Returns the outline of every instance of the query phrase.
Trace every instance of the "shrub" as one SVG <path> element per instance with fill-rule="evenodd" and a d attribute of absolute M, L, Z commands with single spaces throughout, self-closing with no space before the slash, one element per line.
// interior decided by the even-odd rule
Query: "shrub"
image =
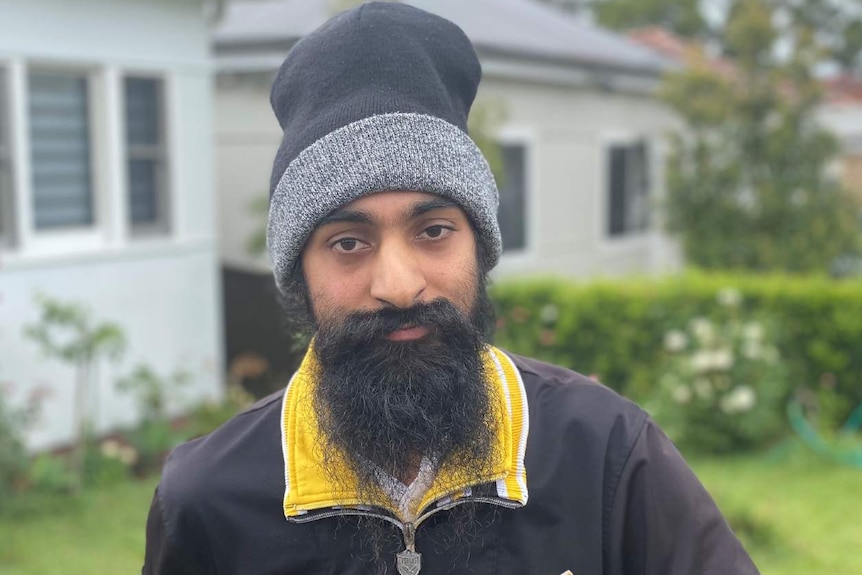
<path fill-rule="evenodd" d="M 768 275 L 738 275 L 691 273 L 676 277 L 657 279 L 602 280 L 583 283 L 549 278 L 501 282 L 490 290 L 498 310 L 496 342 L 510 351 L 546 360 L 588 374 L 596 374 L 602 383 L 636 400 L 646 401 L 655 393 L 663 372 L 665 334 L 700 316 L 715 321 L 722 312 L 715 299 L 722 288 L 736 288 L 742 299 L 738 312 L 741 318 L 767 316 L 773 318 L 776 346 L 790 376 L 780 393 L 783 400 L 799 387 L 817 391 L 825 380 L 843 401 L 837 403 L 836 421 L 844 421 L 853 407 L 862 401 L 862 282 L 856 280 L 833 281 L 827 278 Z"/>
<path fill-rule="evenodd" d="M 20 481 L 27 470 L 28 460 L 23 441 L 23 429 L 30 419 L 31 413 L 29 409 L 14 408 L 7 403 L 5 386 L 0 386 L 0 511 L 4 508 L 9 498 L 14 494 Z"/>
<path fill-rule="evenodd" d="M 787 371 L 773 342 L 774 338 L 770 320 L 745 318 L 739 315 L 740 295 L 734 290 L 718 292 L 722 315 L 716 322 L 703 317 L 694 318 L 687 325 L 665 334 L 664 345 L 667 356 L 657 387 L 646 407 L 663 426 L 666 432 L 684 448 L 708 453 L 724 453 L 760 447 L 777 438 L 784 429 L 782 414 L 783 395 L 787 387 Z"/>
<path fill-rule="evenodd" d="M 126 434 L 126 439 L 136 454 L 135 461 L 131 463 L 138 473 L 146 473 L 160 468 L 164 458 L 171 449 L 187 438 L 187 434 L 175 429 L 168 408 L 177 392 L 190 381 L 190 374 L 179 369 L 167 377 L 162 377 L 147 365 L 140 364 L 128 375 L 118 380 L 115 385 L 119 391 L 132 395 L 141 416 L 140 424 Z"/>

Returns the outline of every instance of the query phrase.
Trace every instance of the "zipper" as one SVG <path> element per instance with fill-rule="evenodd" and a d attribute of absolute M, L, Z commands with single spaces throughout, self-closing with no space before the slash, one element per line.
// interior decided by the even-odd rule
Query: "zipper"
<path fill-rule="evenodd" d="M 505 500 L 499 498 L 475 496 L 477 497 L 464 497 L 436 507 L 419 516 L 415 521 L 405 523 L 387 513 L 379 513 L 371 511 L 353 508 L 344 508 L 336 510 L 315 513 L 304 516 L 291 517 L 287 520 L 296 523 L 308 523 L 315 520 L 339 516 L 362 516 L 381 519 L 397 526 L 401 530 L 406 552 L 415 553 L 415 536 L 417 528 L 430 517 L 439 512 L 448 510 L 465 503 L 485 503 L 514 510 L 522 505 L 518 502 Z"/>

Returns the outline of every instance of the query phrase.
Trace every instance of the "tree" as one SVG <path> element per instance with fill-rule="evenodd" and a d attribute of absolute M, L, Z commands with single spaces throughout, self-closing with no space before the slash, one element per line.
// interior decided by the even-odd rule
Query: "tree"
<path fill-rule="evenodd" d="M 709 24 L 701 12 L 699 0 L 602 0 L 594 3 L 592 9 L 598 23 L 613 29 L 628 29 L 647 26 L 660 26 L 680 36 L 688 38 L 707 38 L 710 33 Z"/>
<path fill-rule="evenodd" d="M 37 323 L 26 326 L 24 330 L 25 335 L 37 343 L 45 355 L 72 364 L 76 371 L 74 416 L 76 433 L 72 456 L 72 464 L 77 490 L 82 486 L 85 450 L 91 427 L 91 411 L 90 392 L 95 380 L 95 371 L 98 361 L 103 358 L 118 359 L 126 347 L 126 338 L 120 327 L 112 323 L 95 324 L 87 310 L 79 304 L 62 302 L 43 296 L 37 298 L 41 308 L 41 317 Z"/>
<path fill-rule="evenodd" d="M 862 15 L 862 4 L 857 0 L 767 0 L 777 16 L 784 34 L 796 40 L 800 30 L 807 30 L 814 34 L 816 42 L 822 46 L 826 59 L 833 63 L 845 74 L 862 74 Z"/>
<path fill-rule="evenodd" d="M 722 19 L 729 20 L 729 14 L 722 15 L 721 6 L 734 7 L 736 1 L 716 2 L 709 0 L 539 0 L 581 15 L 592 15 L 599 24 L 615 30 L 625 30 L 647 26 L 659 26 L 684 38 L 715 42 L 720 50 L 729 48 L 721 40 Z M 824 57 L 846 74 L 862 74 L 862 3 L 857 0 L 762 0 L 771 10 L 778 33 L 786 41 L 793 41 L 800 25 L 810 28 L 824 51 Z M 712 8 L 711 18 L 707 17 L 706 8 Z"/>
<path fill-rule="evenodd" d="M 667 75 L 661 95 L 684 120 L 688 130 L 672 136 L 665 207 L 668 230 L 680 236 L 687 261 L 700 267 L 799 272 L 827 272 L 838 256 L 861 251 L 859 205 L 826 170 L 837 151 L 837 141 L 817 125 L 814 114 L 821 93 L 811 70 L 824 57 L 811 26 L 798 21 L 794 30 L 795 40 L 790 56 L 779 61 L 773 46 L 778 37 L 773 8 L 763 0 L 736 0 L 721 35 L 727 53 L 733 55 L 733 73 L 720 76 L 704 53 L 694 50 L 687 69 Z"/>

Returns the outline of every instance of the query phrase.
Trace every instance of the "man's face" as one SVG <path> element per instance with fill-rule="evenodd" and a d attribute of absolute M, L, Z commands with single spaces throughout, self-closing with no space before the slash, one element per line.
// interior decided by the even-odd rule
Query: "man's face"
<path fill-rule="evenodd" d="M 379 469 L 408 482 L 421 456 L 439 465 L 450 464 L 467 476 L 490 466 L 494 458 L 495 393 L 487 383 L 482 356 L 486 331 L 493 317 L 478 267 L 476 239 L 467 216 L 460 207 L 435 195 L 416 192 L 382 192 L 359 199 L 328 216 L 307 241 L 302 260 L 306 289 L 317 327 L 314 349 L 321 370 L 313 399 L 315 411 L 326 444 L 323 453 L 342 453 L 356 473 L 359 491 L 374 497 Z"/>
<path fill-rule="evenodd" d="M 436 195 L 419 192 L 397 191 L 378 193 L 360 198 L 331 214 L 317 227 L 307 242 L 302 257 L 303 272 L 316 323 L 325 323 L 358 311 L 374 311 L 386 308 L 405 309 L 442 298 L 448 300 L 465 315 L 470 315 L 479 289 L 475 236 L 467 216 L 459 206 Z M 427 333 L 423 328 L 406 326 L 387 335 L 391 341 L 408 341 L 423 337 Z"/>

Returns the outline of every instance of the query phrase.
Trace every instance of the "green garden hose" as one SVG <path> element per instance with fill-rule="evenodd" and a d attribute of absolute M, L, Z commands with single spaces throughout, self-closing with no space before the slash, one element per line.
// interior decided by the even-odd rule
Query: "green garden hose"
<path fill-rule="evenodd" d="M 840 444 L 836 441 L 827 439 L 816 430 L 806 418 L 801 403 L 795 400 L 790 400 L 787 406 L 787 414 L 792 427 L 806 445 L 816 452 L 837 462 L 862 469 L 862 444 L 851 445 Z M 862 403 L 852 413 L 839 432 L 839 438 L 844 439 L 849 439 L 855 436 L 862 426 Z"/>

